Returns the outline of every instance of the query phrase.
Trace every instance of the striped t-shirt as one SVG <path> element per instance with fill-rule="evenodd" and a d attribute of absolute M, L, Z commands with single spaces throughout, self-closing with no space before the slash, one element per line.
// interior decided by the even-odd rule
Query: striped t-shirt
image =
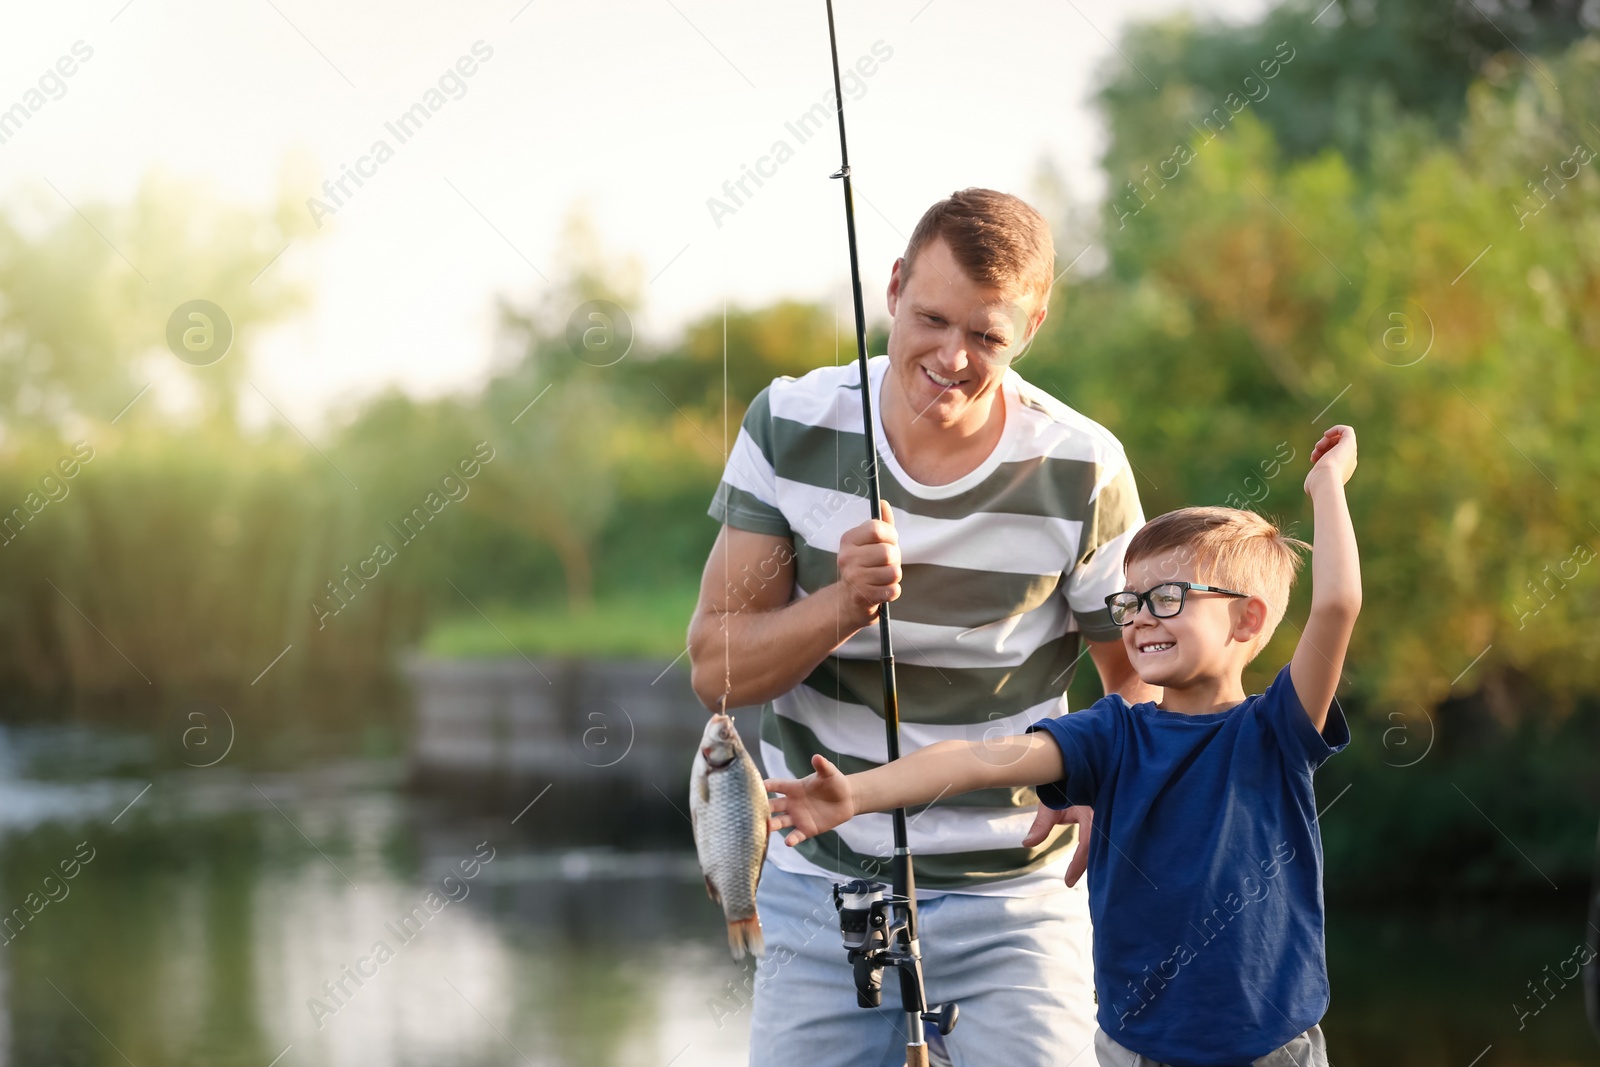
<path fill-rule="evenodd" d="M 1081 655 L 1080 638 L 1117 639 L 1103 597 L 1122 588 L 1124 546 L 1144 521 L 1129 463 L 1110 432 L 1008 370 L 1002 384 L 1006 415 L 1002 436 L 993 453 L 971 472 L 947 485 L 922 485 L 907 475 L 892 453 L 878 415 L 887 355 L 869 359 L 881 495 L 892 507 L 902 558 L 901 596 L 891 606 L 903 754 L 940 740 L 1016 735 L 1041 718 L 1066 713 L 1065 691 Z M 859 368 L 848 364 L 777 379 L 753 399 L 708 513 L 732 527 L 791 539 L 795 555 L 795 600 L 837 581 L 837 551 L 842 534 L 868 520 Z M 1032 849 L 1020 847 L 1038 801 L 1032 788 L 995 788 L 946 797 L 907 814 L 920 895 L 942 890 L 1026 896 L 1060 886 L 1070 833 Z M 763 764 L 771 778 L 807 774 L 812 753 L 822 753 L 849 774 L 887 760 L 877 623 L 848 638 L 799 685 L 764 706 L 760 729 Z M 887 881 L 892 845 L 890 814 L 872 812 L 791 848 L 775 840 L 768 858 L 786 870 L 844 879 L 862 877 Z"/>

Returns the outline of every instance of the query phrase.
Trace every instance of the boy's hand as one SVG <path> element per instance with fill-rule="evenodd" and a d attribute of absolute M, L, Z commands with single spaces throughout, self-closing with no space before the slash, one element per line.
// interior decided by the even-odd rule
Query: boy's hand
<path fill-rule="evenodd" d="M 1309 493 L 1317 477 L 1337 477 L 1341 486 L 1347 483 L 1357 464 L 1357 451 L 1355 431 L 1349 425 L 1338 425 L 1328 429 L 1314 447 L 1310 457 L 1311 469 L 1306 478 L 1304 488 Z M 1331 472 L 1320 476 L 1318 472 Z"/>
<path fill-rule="evenodd" d="M 763 782 L 768 792 L 782 794 L 770 799 L 769 832 L 793 828 L 784 838 L 790 847 L 842 824 L 856 814 L 852 788 L 846 775 L 819 753 L 811 758 L 815 772 L 804 779 L 768 779 Z"/>

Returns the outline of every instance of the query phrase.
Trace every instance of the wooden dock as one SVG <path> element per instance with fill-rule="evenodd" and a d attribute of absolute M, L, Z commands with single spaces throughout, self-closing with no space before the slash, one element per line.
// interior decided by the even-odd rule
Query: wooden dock
<path fill-rule="evenodd" d="M 609 661 L 538 659 L 454 660 L 415 658 L 404 666 L 415 696 L 410 760 L 414 780 L 422 784 L 521 793 L 549 782 L 604 793 L 622 801 L 661 804 L 663 797 L 684 806 L 690 768 L 709 714 L 690 688 L 687 661 Z M 744 708 L 733 713 L 742 738 L 759 765 L 759 708 Z"/>

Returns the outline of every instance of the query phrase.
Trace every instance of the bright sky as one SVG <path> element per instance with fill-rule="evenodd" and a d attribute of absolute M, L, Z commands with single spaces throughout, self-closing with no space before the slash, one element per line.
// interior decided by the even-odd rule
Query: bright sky
<path fill-rule="evenodd" d="M 310 198 L 383 138 L 394 151 L 324 223 L 318 240 L 294 243 L 270 269 L 303 279 L 315 290 L 314 308 L 261 341 L 252 374 L 295 417 L 309 420 L 394 382 L 425 396 L 472 382 L 486 371 L 493 347 L 496 293 L 527 304 L 545 290 L 563 220 L 580 203 L 587 209 L 610 256 L 637 256 L 647 283 L 635 328 L 658 338 L 703 312 L 785 296 L 835 300 L 848 317 L 848 265 L 833 124 L 803 141 L 789 126 L 831 90 L 825 3 L 732 3 L 725 0 L 634 0 L 556 5 L 544 0 L 466 0 L 454 3 L 282 0 L 93 0 L 89 3 L 8 5 L 0 13 L 0 107 L 16 101 L 79 40 L 94 54 L 0 151 L 0 203 L 51 182 L 73 201 L 127 197 L 153 167 L 208 184 L 226 201 L 267 205 L 289 158 L 297 158 L 297 197 Z M 1099 64 L 1122 61 L 1112 47 L 1126 19 L 1189 9 L 1238 20 L 1259 14 L 1263 0 L 1133 0 L 1113 6 L 1043 0 L 996 0 L 978 9 L 959 0 L 837 0 L 840 64 L 871 71 L 845 93 L 868 316 L 881 315 L 888 270 L 923 209 L 958 187 L 985 185 L 1027 194 L 1040 157 L 1051 159 L 1080 199 L 1098 194 L 1102 133 L 1086 103 Z M 445 81 L 445 103 L 404 143 L 387 128 L 480 43 L 471 76 Z M 769 173 L 735 204 L 722 189 L 748 166 Z M 735 210 L 715 219 L 706 201 L 716 195 Z M 764 161 L 783 140 L 793 156 Z"/>

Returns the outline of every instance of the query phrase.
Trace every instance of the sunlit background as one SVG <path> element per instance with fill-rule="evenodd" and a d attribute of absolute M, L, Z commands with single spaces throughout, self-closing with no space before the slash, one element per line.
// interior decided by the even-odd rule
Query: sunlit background
<path fill-rule="evenodd" d="M 855 358 L 825 8 L 674 0 L 605 4 L 99 0 L 0 12 L 0 786 L 0 1064 L 721 1065 L 746 1061 L 748 969 L 727 959 L 719 911 L 706 900 L 681 810 L 700 708 L 688 689 L 683 637 L 715 523 L 704 513 L 745 406 L 771 378 Z M 1074 4 L 844 1 L 836 5 L 871 351 L 884 351 L 888 271 L 924 208 L 958 188 L 983 185 L 1023 195 L 1054 226 L 1059 277 L 1047 326 L 1017 371 L 1111 429 L 1129 448 L 1147 515 L 1195 502 L 1252 507 L 1305 530 L 1304 456 L 1327 423 L 1357 426 L 1363 461 L 1348 491 L 1364 558 L 1365 607 L 1341 689 L 1355 743 L 1320 773 L 1333 1005 L 1324 1024 L 1335 1061 L 1443 1067 L 1578 1064 L 1600 1060 L 1577 983 L 1546 980 L 1600 931 L 1590 905 L 1600 762 L 1596 356 L 1600 342 L 1600 4 L 1590 0 Z M 1294 644 L 1289 624 L 1245 681 L 1259 689 Z M 395 950 L 370 978 L 329 991 L 382 940 Z M 573 342 L 596 305 L 610 317 L 609 348 Z M 408 938 L 393 931 L 432 892 L 447 902 Z M 1074 707 L 1099 695 L 1092 670 L 1072 679 Z"/>

